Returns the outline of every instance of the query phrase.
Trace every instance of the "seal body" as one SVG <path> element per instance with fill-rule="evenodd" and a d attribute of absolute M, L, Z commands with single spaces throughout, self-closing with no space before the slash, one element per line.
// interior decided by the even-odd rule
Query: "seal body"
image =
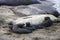
<path fill-rule="evenodd" d="M 23 24 L 17 24 L 10 27 L 10 31 L 11 30 L 16 33 L 32 33 L 34 30 L 47 27 L 51 26 L 53 24 L 52 20 L 48 17 L 45 17 L 43 22 L 38 25 L 34 24 L 36 25 L 31 25 L 31 23 L 30 22 L 26 22 L 26 24 L 22 23 Z M 24 25 L 25 25 L 25 26 L 24 27 Z"/>
<path fill-rule="evenodd" d="M 55 21 L 57 18 L 55 16 L 48 14 L 43 14 L 45 15 L 41 14 L 43 15 L 34 15 L 23 17 L 19 18 L 15 21 L 14 22 L 15 24 L 19 24 L 20 23 L 21 24 L 22 23 L 26 24 L 26 22 L 30 22 L 31 25 L 37 25 L 41 24 L 44 20 L 45 17 L 49 17 L 52 21 Z"/>

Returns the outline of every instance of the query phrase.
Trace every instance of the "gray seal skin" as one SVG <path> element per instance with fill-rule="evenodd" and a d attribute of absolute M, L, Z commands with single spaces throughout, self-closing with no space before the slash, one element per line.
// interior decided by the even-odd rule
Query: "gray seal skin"
<path fill-rule="evenodd" d="M 44 21 L 36 28 L 39 29 L 49 27 L 52 25 L 53 25 L 53 21 L 48 17 L 45 17 Z"/>
<path fill-rule="evenodd" d="M 51 14 L 57 17 L 60 15 L 56 9 L 56 8 L 53 7 L 48 5 L 36 4 L 31 4 L 33 5 L 28 5 L 28 7 L 38 9 L 40 9 L 44 11 L 48 14 Z"/>
<path fill-rule="evenodd" d="M 41 26 L 48 27 L 52 25 L 53 23 L 49 17 L 45 17 L 45 21 L 44 19 L 43 23 L 41 23 Z"/>
<path fill-rule="evenodd" d="M 18 24 L 10 26 L 10 30 L 14 32 L 15 33 L 32 33 L 34 30 L 39 29 L 46 27 L 48 27 L 52 25 L 53 23 L 49 17 L 45 17 L 45 19 L 40 25 L 34 26 L 30 25 L 30 22 L 27 22 L 25 28 L 24 25 L 26 24 Z"/>
<path fill-rule="evenodd" d="M 21 33 L 19 34 L 26 33 L 32 33 L 32 30 L 29 29 L 24 27 L 24 24 L 15 24 L 17 25 L 13 25 L 9 26 L 10 30 L 15 33 Z"/>
<path fill-rule="evenodd" d="M 39 0 L 0 0 L 0 5 L 13 5 L 11 6 L 19 5 L 23 5 L 34 4 L 41 3 L 37 1 Z"/>

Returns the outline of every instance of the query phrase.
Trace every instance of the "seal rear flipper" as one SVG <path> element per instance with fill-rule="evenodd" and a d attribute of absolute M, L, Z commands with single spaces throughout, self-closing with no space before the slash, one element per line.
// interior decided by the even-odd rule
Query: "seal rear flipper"
<path fill-rule="evenodd" d="M 58 19 L 53 22 L 55 23 L 60 23 L 60 18 L 58 18 Z"/>

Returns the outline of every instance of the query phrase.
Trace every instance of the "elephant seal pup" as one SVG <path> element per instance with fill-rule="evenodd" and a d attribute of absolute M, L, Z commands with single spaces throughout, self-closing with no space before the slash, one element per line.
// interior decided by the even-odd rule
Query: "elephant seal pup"
<path fill-rule="evenodd" d="M 30 22 L 30 23 L 33 27 L 33 25 L 38 25 L 42 23 L 44 21 L 45 17 L 49 17 L 52 21 L 54 21 L 58 19 L 54 16 L 50 14 L 44 14 L 40 15 L 34 15 L 23 17 L 19 18 L 14 21 L 15 24 L 21 24 L 22 23 L 27 24 L 25 23 Z"/>
<path fill-rule="evenodd" d="M 49 17 L 45 17 L 43 22 L 41 24 L 37 25 L 31 25 L 30 22 L 26 22 L 26 24 L 18 24 L 14 25 L 10 28 L 13 32 L 18 33 L 32 33 L 34 30 L 39 29 L 46 27 L 48 27 L 52 25 L 53 23 Z M 25 25 L 25 26 L 24 27 L 24 25 Z"/>

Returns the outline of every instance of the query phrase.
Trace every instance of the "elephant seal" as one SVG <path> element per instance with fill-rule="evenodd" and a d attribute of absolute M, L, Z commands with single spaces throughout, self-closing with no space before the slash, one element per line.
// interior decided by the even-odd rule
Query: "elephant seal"
<path fill-rule="evenodd" d="M 45 15 L 47 16 L 43 15 L 32 15 L 32 16 L 28 16 L 28 18 L 23 18 L 25 17 L 20 18 L 19 22 L 20 21 L 19 23 L 16 23 L 16 25 L 12 25 L 10 29 L 12 29 L 10 30 L 16 33 L 32 33 L 34 30 L 39 29 L 46 27 L 48 27 L 52 25 L 54 20 L 57 19 L 57 18 L 52 15 Z M 35 17 L 37 16 L 37 18 Z M 32 19 L 30 18 L 32 17 Z M 34 19 L 34 20 L 33 21 L 33 19 Z M 23 22 L 23 20 L 24 20 L 24 21 Z"/>
<path fill-rule="evenodd" d="M 8 5 L 12 6 L 21 5 L 25 5 L 34 4 L 41 3 L 37 1 L 39 0 L 0 0 L 0 5 Z"/>
<path fill-rule="evenodd" d="M 36 9 L 39 9 L 44 11 L 48 14 L 51 14 L 57 17 L 60 15 L 56 9 L 56 8 L 53 7 L 48 5 L 38 4 L 31 4 L 33 5 L 29 5 L 28 7 Z"/>
<path fill-rule="evenodd" d="M 11 31 L 13 31 L 15 33 L 32 33 L 34 30 L 43 28 L 51 26 L 53 23 L 49 17 L 45 17 L 45 19 L 40 25 L 34 26 L 30 25 L 30 22 L 27 22 L 25 27 L 24 28 L 24 24 L 17 24 L 9 27 Z"/>

